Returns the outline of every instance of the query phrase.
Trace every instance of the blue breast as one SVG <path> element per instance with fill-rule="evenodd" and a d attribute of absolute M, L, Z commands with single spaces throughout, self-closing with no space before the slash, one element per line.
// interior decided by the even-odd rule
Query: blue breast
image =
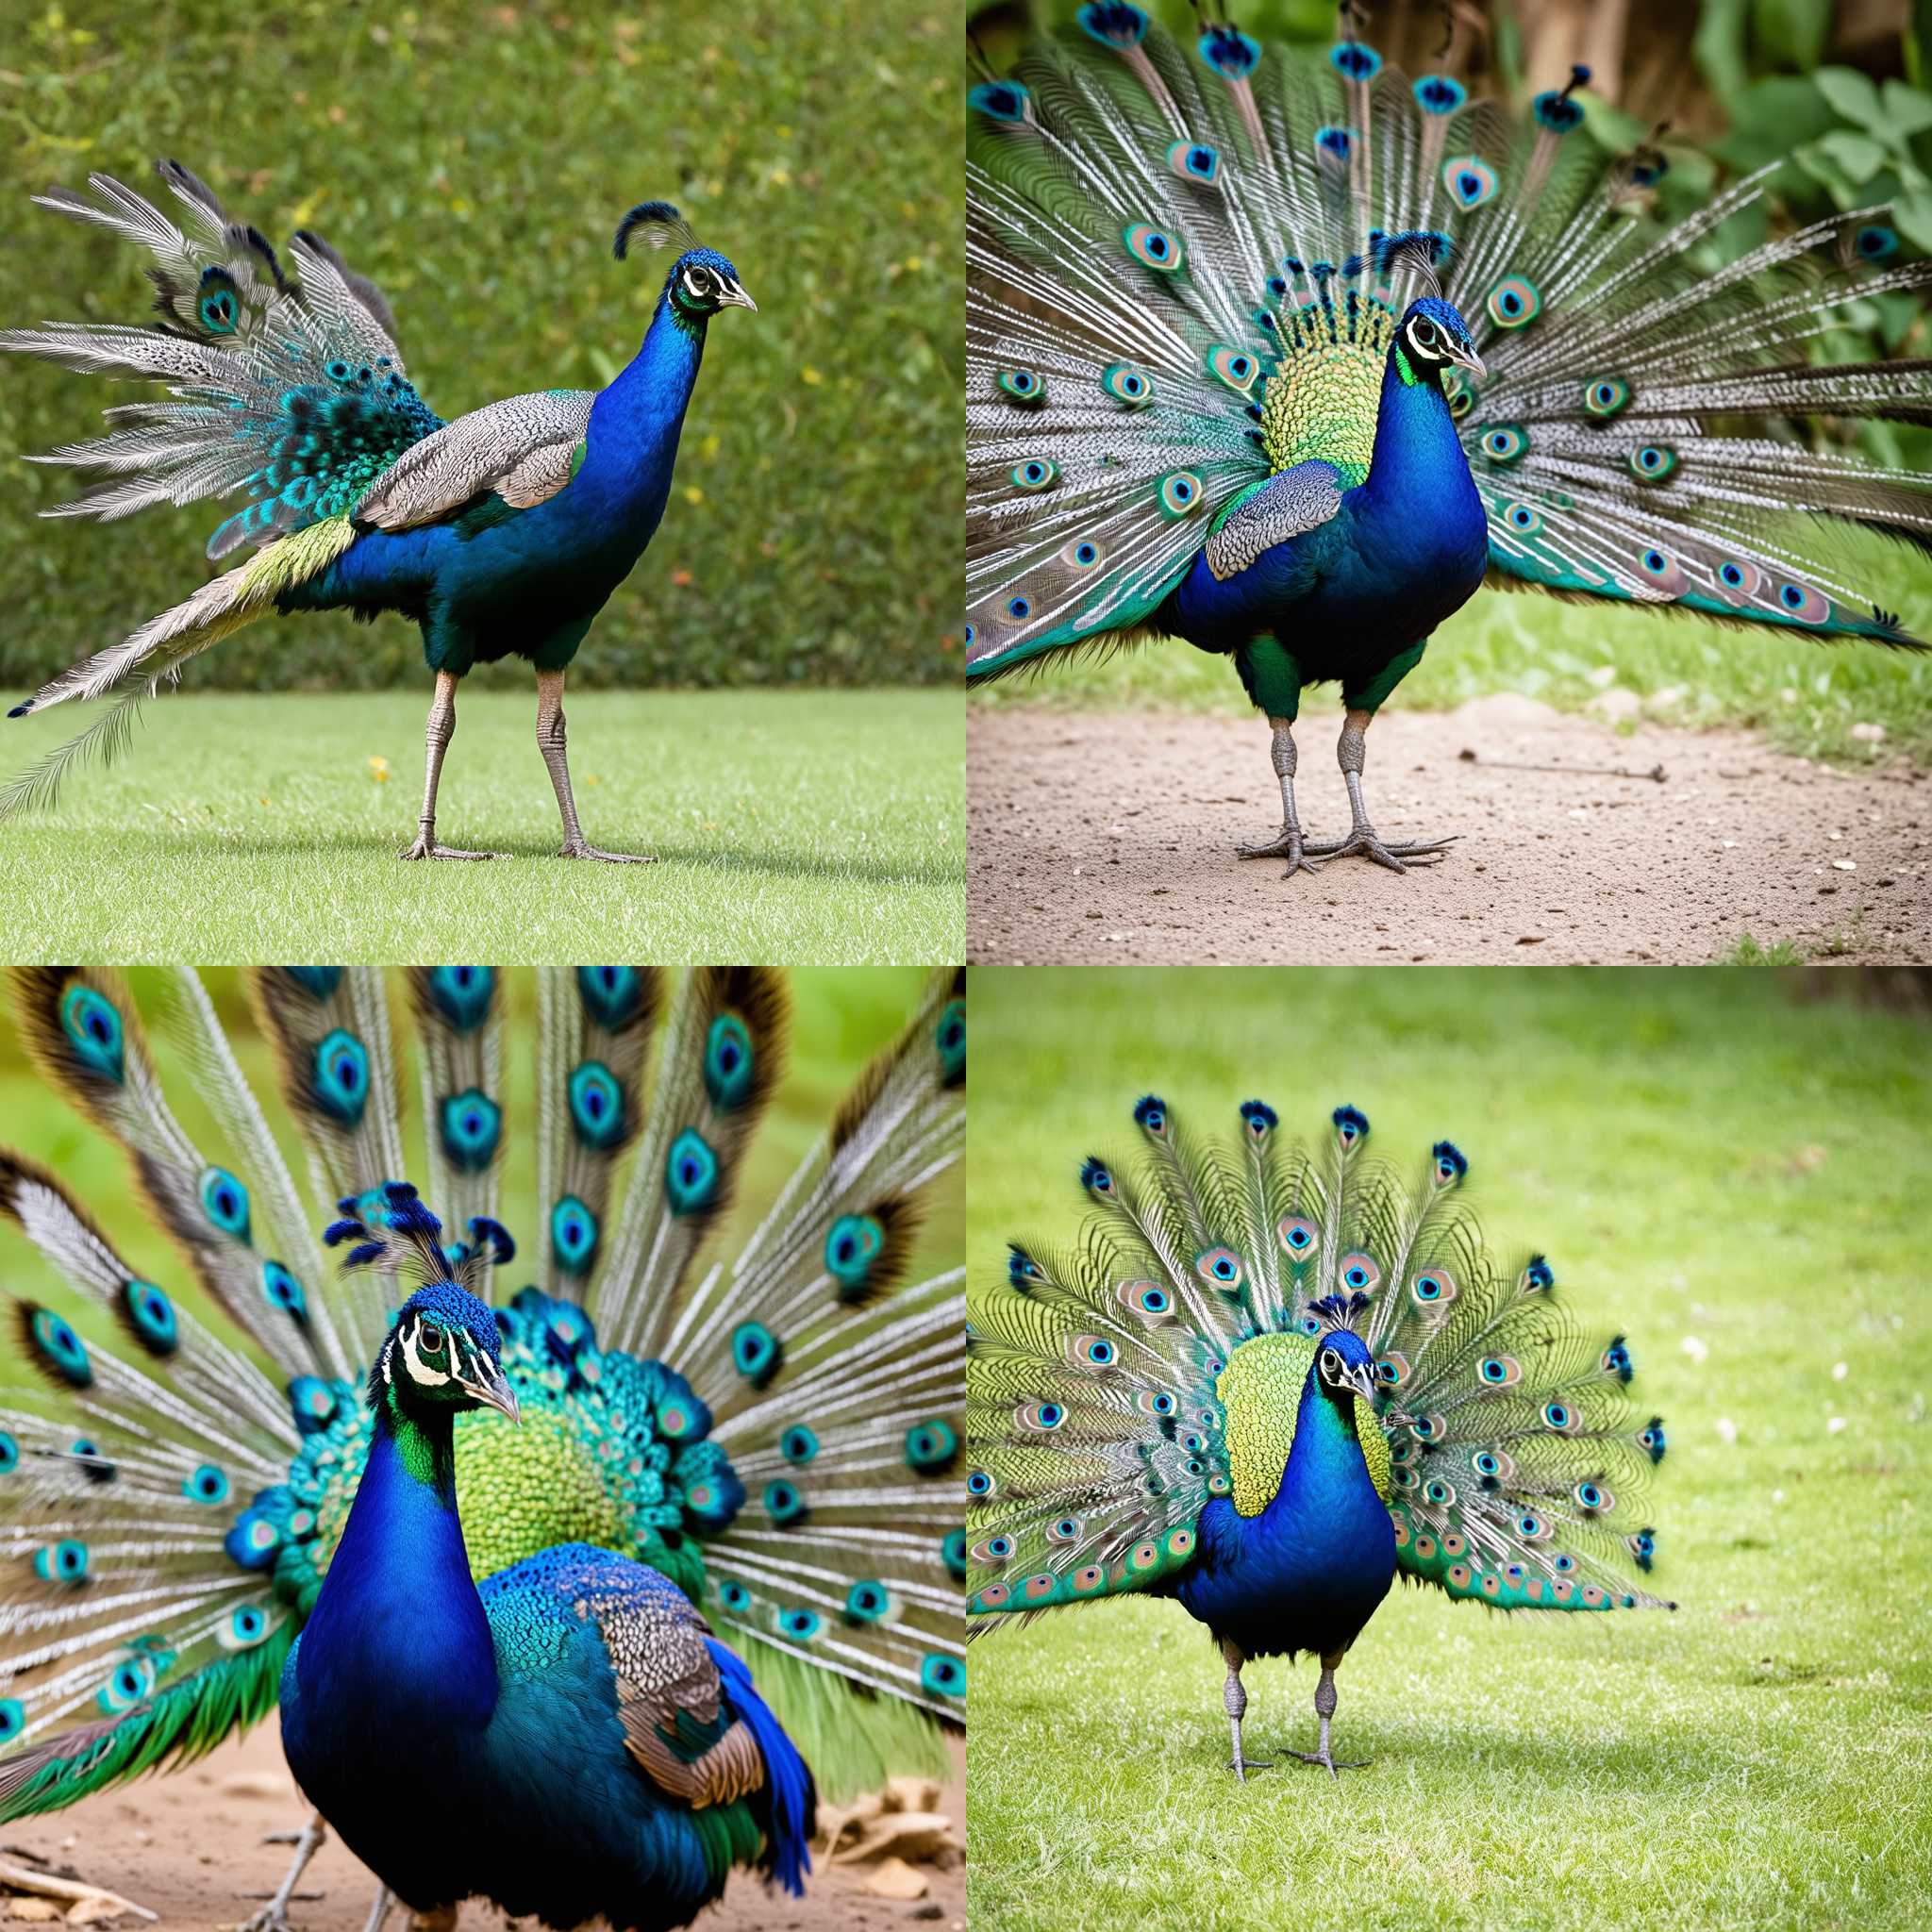
<path fill-rule="evenodd" d="M 1212 1500 L 1199 1521 L 1199 1556 L 1174 1591 L 1187 1609 L 1220 1638 L 1231 1638 L 1249 1657 L 1296 1652 L 1333 1653 L 1350 1644 L 1391 1588 L 1395 1569 L 1395 1545 L 1391 1516 L 1374 1489 L 1350 1422 L 1309 1378 L 1298 1411 L 1295 1437 L 1278 1493 L 1257 1516 L 1244 1519 L 1224 1497 Z"/>

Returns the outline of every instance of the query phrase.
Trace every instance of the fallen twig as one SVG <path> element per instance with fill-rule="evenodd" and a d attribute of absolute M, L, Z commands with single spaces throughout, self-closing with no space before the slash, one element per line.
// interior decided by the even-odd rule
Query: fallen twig
<path fill-rule="evenodd" d="M 8 1859 L 0 1859 L 0 1888 L 69 1902 L 99 1902 L 153 1923 L 159 1915 L 103 1888 L 37 1871 Z"/>
<path fill-rule="evenodd" d="M 1665 766 L 1660 762 L 1646 772 L 1632 771 L 1625 768 L 1606 768 L 1516 762 L 1482 758 L 1473 748 L 1465 748 L 1457 755 L 1461 761 L 1483 764 L 1495 769 L 1563 774 L 1606 775 L 1666 783 Z"/>

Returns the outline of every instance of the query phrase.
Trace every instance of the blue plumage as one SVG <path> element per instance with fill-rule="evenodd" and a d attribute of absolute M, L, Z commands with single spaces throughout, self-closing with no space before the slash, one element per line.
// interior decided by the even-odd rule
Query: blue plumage
<path fill-rule="evenodd" d="M 1391 1520 L 1368 1469 L 1352 1415 L 1353 1391 L 1343 1394 L 1311 1368 L 1301 1390 L 1291 1446 L 1275 1496 L 1257 1516 L 1244 1519 L 1227 1498 L 1214 1497 L 1201 1512 L 1197 1558 L 1172 1587 L 1172 1594 L 1221 1641 L 1232 1641 L 1248 1657 L 1306 1653 L 1326 1656 L 1347 1650 L 1390 1589 L 1395 1574 L 1395 1544 Z M 1344 1328 L 1319 1337 L 1318 1350 L 1333 1352 L 1351 1368 L 1373 1374 L 1373 1360 L 1361 1341 Z"/>
<path fill-rule="evenodd" d="M 405 1903 L 421 1911 L 481 1893 L 512 1913 L 567 1928 L 601 1916 L 620 1929 L 679 1926 L 720 1892 L 733 1864 L 758 1860 L 790 1890 L 801 1891 L 814 1811 L 810 1774 L 732 1656 L 667 1577 L 608 1551 L 579 1543 L 553 1547 L 474 1585 L 457 1507 L 453 1421 L 459 1409 L 490 1406 L 516 1418 L 494 1315 L 451 1277 L 432 1281 L 405 1302 L 370 1379 L 374 1437 L 347 1524 L 312 1613 L 284 1664 L 281 1701 L 284 1747 L 298 1783 L 350 1846 Z M 413 1197 L 392 1215 L 406 1242 L 422 1233 Z"/>

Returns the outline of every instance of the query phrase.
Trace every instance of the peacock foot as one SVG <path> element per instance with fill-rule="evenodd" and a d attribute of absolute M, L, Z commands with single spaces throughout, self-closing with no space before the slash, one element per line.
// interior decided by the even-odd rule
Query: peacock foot
<path fill-rule="evenodd" d="M 1313 875 L 1318 868 L 1308 859 L 1302 828 L 1291 824 L 1285 827 L 1279 837 L 1266 844 L 1238 846 L 1237 852 L 1240 858 L 1287 858 L 1289 864 L 1283 877 L 1291 877 L 1300 871 Z"/>
<path fill-rule="evenodd" d="M 558 856 L 567 858 L 586 859 L 616 863 L 648 864 L 657 862 L 655 855 L 608 852 L 595 847 L 579 838 L 566 841 L 560 848 Z"/>
<path fill-rule="evenodd" d="M 412 844 L 398 855 L 403 860 L 443 859 L 478 861 L 509 856 L 499 852 L 447 847 L 430 836 L 420 833 Z"/>
<path fill-rule="evenodd" d="M 1343 840 L 1332 844 L 1306 846 L 1306 857 L 1322 861 L 1359 854 L 1391 870 L 1403 872 L 1441 859 L 1456 835 L 1433 841 L 1405 842 L 1391 846 L 1384 843 L 1371 825 L 1359 822 Z"/>
<path fill-rule="evenodd" d="M 1239 1759 L 1232 1759 L 1226 1768 L 1232 1770 L 1240 1782 L 1245 1783 L 1247 1779 L 1246 1773 L 1271 1767 L 1276 1761 L 1270 1759 L 1257 1759 L 1244 1757 Z"/>
<path fill-rule="evenodd" d="M 1325 1753 L 1307 1753 L 1290 1751 L 1287 1755 L 1301 1761 L 1321 1765 L 1330 1770 L 1332 1775 L 1339 1779 L 1340 1769 L 1365 1768 L 1374 1760 L 1335 1760 Z"/>

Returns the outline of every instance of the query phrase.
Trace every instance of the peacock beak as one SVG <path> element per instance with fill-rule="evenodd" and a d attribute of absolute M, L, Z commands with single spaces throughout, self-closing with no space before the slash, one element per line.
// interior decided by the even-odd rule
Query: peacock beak
<path fill-rule="evenodd" d="M 1376 1391 L 1374 1371 L 1370 1365 L 1358 1363 L 1348 1366 L 1345 1371 L 1347 1380 L 1359 1399 L 1373 1406 Z"/>
<path fill-rule="evenodd" d="M 476 1360 L 476 1378 L 462 1377 L 461 1387 L 481 1405 L 495 1409 L 513 1424 L 520 1424 L 520 1409 L 515 1396 L 500 1365 L 480 1355 Z"/>
<path fill-rule="evenodd" d="M 757 313 L 757 305 L 740 284 L 732 280 L 724 283 L 718 297 L 720 306 L 735 306 L 741 307 L 752 312 Z"/>
<path fill-rule="evenodd" d="M 1449 359 L 1452 365 L 1466 371 L 1474 377 L 1481 378 L 1487 375 L 1486 366 L 1471 346 L 1467 350 L 1452 351 Z"/>

